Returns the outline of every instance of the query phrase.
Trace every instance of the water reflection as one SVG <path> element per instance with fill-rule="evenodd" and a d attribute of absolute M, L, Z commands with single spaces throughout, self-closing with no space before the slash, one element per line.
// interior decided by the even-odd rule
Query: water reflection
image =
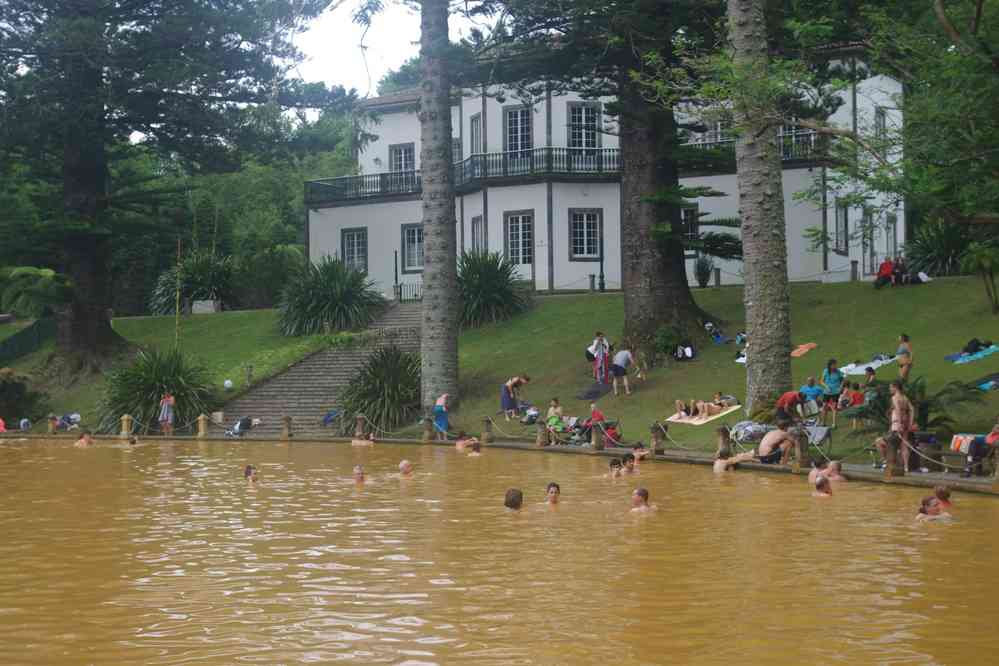
<path fill-rule="evenodd" d="M 125 450 L 104 445 L 88 450 L 35 442 L 0 445 L 0 465 L 6 471 L 0 511 L 0 663 L 321 663 L 350 658 L 373 663 L 755 663 L 950 663 L 974 661 L 995 643 L 992 620 L 999 608 L 991 583 L 998 503 L 990 498 L 957 495 L 954 524 L 917 525 L 913 520 L 922 491 L 852 483 L 829 500 L 815 501 L 803 480 L 738 472 L 718 480 L 705 468 L 643 464 L 640 477 L 605 479 L 606 459 L 490 450 L 475 460 L 447 448 L 378 446 L 363 450 L 319 444 L 175 443 Z M 645 516 L 628 513 L 630 492 L 640 483 L 661 509 Z M 524 489 L 525 510 L 511 513 L 501 505 L 508 486 Z M 540 504 L 549 481 L 562 485 L 556 511 Z M 406 457 L 417 466 L 413 479 L 399 479 L 397 464 Z M 258 465 L 261 481 L 250 487 L 242 478 L 246 463 Z M 353 465 L 363 464 L 369 479 L 360 487 L 350 478 Z"/>

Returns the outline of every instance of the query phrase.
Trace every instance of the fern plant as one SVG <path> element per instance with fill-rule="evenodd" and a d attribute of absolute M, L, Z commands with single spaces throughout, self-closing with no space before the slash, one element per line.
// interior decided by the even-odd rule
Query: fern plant
<path fill-rule="evenodd" d="M 64 275 L 47 268 L 40 268 L 28 266 L 0 268 L 0 311 L 14 314 L 20 317 L 31 318 L 38 318 L 50 313 L 53 309 L 69 301 L 72 292 L 70 280 Z"/>

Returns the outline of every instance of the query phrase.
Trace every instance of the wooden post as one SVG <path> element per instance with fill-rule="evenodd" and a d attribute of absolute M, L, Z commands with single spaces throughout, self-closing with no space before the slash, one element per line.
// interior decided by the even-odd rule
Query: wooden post
<path fill-rule="evenodd" d="M 591 430 L 591 444 L 594 451 L 601 451 L 604 449 L 603 432 L 598 424 L 594 424 Z"/>
<path fill-rule="evenodd" d="M 543 447 L 548 445 L 548 435 L 547 431 L 546 424 L 540 421 L 537 422 L 536 445 L 539 447 Z"/>
<path fill-rule="evenodd" d="M 207 438 L 209 421 L 209 416 L 202 414 L 197 417 L 197 439 L 203 439 Z"/>
<path fill-rule="evenodd" d="M 290 440 L 293 435 L 292 428 L 292 417 L 286 415 L 281 418 L 282 425 L 280 437 L 282 441 L 286 441 Z"/>
<path fill-rule="evenodd" d="M 133 417 L 127 414 L 120 417 L 121 424 L 120 439 L 126 439 L 131 436 L 133 427 Z"/>
<path fill-rule="evenodd" d="M 492 443 L 494 440 L 492 429 L 492 419 L 488 417 L 483 418 L 483 427 L 479 442 L 484 445 Z"/>
<path fill-rule="evenodd" d="M 660 424 L 657 422 L 650 427 L 650 436 L 652 448 L 652 455 L 654 456 L 664 451 L 664 447 L 663 442 L 664 438 L 664 434 Z"/>
<path fill-rule="evenodd" d="M 795 458 L 792 464 L 792 472 L 796 474 L 800 473 L 803 456 L 803 451 L 802 440 L 805 435 L 798 431 L 794 436 L 794 454 Z"/>
<path fill-rule="evenodd" d="M 365 427 L 366 419 L 362 412 L 355 415 L 355 424 L 354 439 L 362 440 L 367 438 L 366 437 Z"/>
<path fill-rule="evenodd" d="M 894 478 L 895 469 L 897 456 L 895 443 L 893 439 L 890 439 L 885 441 L 887 444 L 886 449 L 884 473 L 884 479 L 889 481 Z"/>
<path fill-rule="evenodd" d="M 423 429 L 422 442 L 425 444 L 431 443 L 434 439 L 434 431 L 433 420 L 429 416 L 425 416 L 423 420 Z"/>

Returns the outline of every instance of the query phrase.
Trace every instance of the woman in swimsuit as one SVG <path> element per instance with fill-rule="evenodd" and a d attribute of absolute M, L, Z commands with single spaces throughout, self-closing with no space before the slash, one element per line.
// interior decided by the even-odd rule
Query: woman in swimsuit
<path fill-rule="evenodd" d="M 914 413 L 913 406 L 902 390 L 902 382 L 897 380 L 891 383 L 890 388 L 891 395 L 890 424 L 891 433 L 897 435 L 901 441 L 901 455 L 905 472 L 909 474 L 910 443 L 909 436 L 914 424 Z"/>
<path fill-rule="evenodd" d="M 908 334 L 901 334 L 899 337 L 899 345 L 896 352 L 896 356 L 899 368 L 899 376 L 902 381 L 907 381 L 913 361 L 912 346 Z"/>

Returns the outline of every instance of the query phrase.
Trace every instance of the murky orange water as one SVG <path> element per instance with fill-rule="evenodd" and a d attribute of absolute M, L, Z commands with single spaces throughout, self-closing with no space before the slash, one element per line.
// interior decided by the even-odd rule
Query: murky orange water
<path fill-rule="evenodd" d="M 644 466 L 639 478 L 661 510 L 645 517 L 628 514 L 628 495 L 638 481 L 601 479 L 607 459 L 491 450 L 474 460 L 441 448 L 380 445 L 365 451 L 339 445 L 250 443 L 158 444 L 129 452 L 106 445 L 80 451 L 62 443 L 0 444 L 0 664 L 144 664 L 323 663 L 352 658 L 362 663 L 615 664 L 710 663 L 986 663 L 999 645 L 997 572 L 999 500 L 958 495 L 954 524 L 920 525 L 912 521 L 921 491 L 854 483 L 829 500 L 814 500 L 802 479 L 742 472 L 718 480 L 705 468 L 661 464 Z M 524 488 L 529 507 L 517 515 L 502 508 L 502 494 L 510 485 Z M 561 482 L 563 503 L 554 511 L 538 504 L 548 480 Z M 404 482 L 390 476 L 403 456 L 416 462 L 417 476 Z M 247 461 L 261 466 L 261 486 L 250 490 L 240 476 Z M 359 490 L 349 478 L 352 465 L 363 463 L 372 480 Z"/>

